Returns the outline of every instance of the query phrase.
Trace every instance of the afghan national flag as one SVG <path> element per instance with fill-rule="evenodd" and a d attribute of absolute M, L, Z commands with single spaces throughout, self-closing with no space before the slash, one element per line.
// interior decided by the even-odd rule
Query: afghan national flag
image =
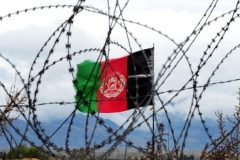
<path fill-rule="evenodd" d="M 75 97 L 77 105 L 76 107 L 82 112 L 88 113 L 89 112 L 94 112 L 107 113 L 120 112 L 124 111 L 138 107 L 141 107 L 152 104 L 152 87 L 151 64 L 152 48 L 141 51 L 139 51 L 124 57 L 100 62 L 94 62 L 87 60 L 77 65 L 76 82 L 74 86 L 76 93 Z"/>

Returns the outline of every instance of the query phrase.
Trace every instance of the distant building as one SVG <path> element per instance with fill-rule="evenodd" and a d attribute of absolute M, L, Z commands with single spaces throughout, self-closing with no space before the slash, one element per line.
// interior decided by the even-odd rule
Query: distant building
<path fill-rule="evenodd" d="M 4 150 L 0 150 L 0 159 L 2 159 L 4 155 L 4 152 L 6 155 L 6 151 Z"/>

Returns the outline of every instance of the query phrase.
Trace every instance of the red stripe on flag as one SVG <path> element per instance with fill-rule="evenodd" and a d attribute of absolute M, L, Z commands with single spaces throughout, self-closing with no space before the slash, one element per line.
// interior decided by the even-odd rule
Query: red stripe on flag
<path fill-rule="evenodd" d="M 97 95 L 98 103 L 97 101 L 98 108 L 98 112 L 103 113 L 110 113 L 117 112 L 126 111 L 128 107 L 127 106 L 126 94 L 128 73 L 127 68 L 127 62 L 128 56 L 120 58 L 110 60 L 109 63 L 103 62 L 101 64 L 101 69 L 102 71 L 100 89 L 99 87 Z"/>

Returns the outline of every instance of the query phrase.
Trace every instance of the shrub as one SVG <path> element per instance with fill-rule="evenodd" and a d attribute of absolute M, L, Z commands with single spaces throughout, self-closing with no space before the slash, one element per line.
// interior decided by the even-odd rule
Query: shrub
<path fill-rule="evenodd" d="M 8 152 L 6 157 L 10 159 L 14 159 L 27 158 L 37 158 L 43 160 L 48 160 L 49 158 L 49 156 L 47 154 L 43 153 L 43 150 L 45 150 L 41 147 L 37 148 L 39 147 L 30 147 L 25 144 L 22 144 L 18 146 L 13 148 Z"/>

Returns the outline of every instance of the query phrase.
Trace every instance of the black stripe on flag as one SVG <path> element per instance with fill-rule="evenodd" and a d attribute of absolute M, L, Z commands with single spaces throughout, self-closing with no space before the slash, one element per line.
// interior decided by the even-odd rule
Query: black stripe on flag
<path fill-rule="evenodd" d="M 127 95 L 127 100 L 128 110 L 136 108 L 136 106 L 134 102 L 137 102 L 139 106 L 137 107 L 141 107 L 147 105 L 152 105 L 151 95 L 152 87 L 152 77 L 148 75 L 152 74 L 151 73 L 151 66 L 150 61 L 151 63 L 152 48 L 150 49 L 144 49 L 145 57 L 142 50 L 129 55 L 127 63 L 128 75 L 128 76 L 132 78 L 128 78 L 127 87 L 128 90 Z M 146 75 L 146 77 L 141 77 L 137 75 Z M 136 67 L 136 71 L 134 71 L 134 66 Z M 135 74 L 137 78 L 133 78 Z M 140 87 L 137 90 L 136 86 Z M 138 91 L 138 97 L 136 94 Z"/>

